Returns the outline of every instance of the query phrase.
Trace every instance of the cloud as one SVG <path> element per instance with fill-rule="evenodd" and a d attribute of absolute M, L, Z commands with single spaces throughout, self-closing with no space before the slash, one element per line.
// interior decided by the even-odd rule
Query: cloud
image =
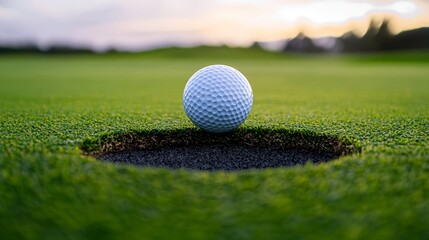
<path fill-rule="evenodd" d="M 345 31 L 344 23 L 349 20 L 367 22 L 367 16 L 373 14 L 390 14 L 402 19 L 396 23 L 402 29 L 429 23 L 429 9 L 427 1 L 351 1 L 329 0 L 318 1 L 314 0 L 299 1 L 269 0 L 208 0 L 204 1 L 182 0 L 175 1 L 163 0 L 142 1 L 138 0 L 93 0 L 89 1 L 77 0 L 35 0 L 31 1 L 19 0 L 0 1 L 0 42 L 36 41 L 42 47 L 57 42 L 64 42 L 74 44 L 89 44 L 100 50 L 112 46 L 123 48 L 143 48 L 156 47 L 168 44 L 189 45 L 200 43 L 218 44 L 223 43 L 242 45 L 250 44 L 254 40 L 267 40 L 292 36 L 303 29 L 310 34 L 330 34 Z"/>

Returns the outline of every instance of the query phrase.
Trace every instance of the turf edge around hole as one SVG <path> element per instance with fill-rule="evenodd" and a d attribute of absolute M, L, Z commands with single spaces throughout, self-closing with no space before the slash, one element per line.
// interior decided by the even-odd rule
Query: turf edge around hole
<path fill-rule="evenodd" d="M 335 136 L 319 135 L 309 132 L 292 132 L 288 130 L 276 129 L 259 129 L 240 129 L 230 133 L 216 134 L 209 133 L 194 129 L 158 130 L 121 134 L 105 135 L 99 138 L 86 138 L 83 142 L 81 148 L 85 155 L 92 156 L 99 160 L 122 164 L 129 164 L 138 166 L 161 167 L 176 169 L 181 168 L 197 170 L 221 170 L 232 171 L 250 169 L 258 169 L 302 165 L 308 162 L 317 163 L 326 162 L 342 156 L 360 152 L 360 149 L 349 141 L 341 140 Z"/>

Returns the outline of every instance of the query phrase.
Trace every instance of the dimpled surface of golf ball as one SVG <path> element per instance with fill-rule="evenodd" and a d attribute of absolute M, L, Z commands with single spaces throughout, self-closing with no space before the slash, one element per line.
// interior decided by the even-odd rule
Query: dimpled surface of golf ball
<path fill-rule="evenodd" d="M 193 123 L 202 129 L 209 132 L 218 133 L 231 131 L 241 125 L 249 115 L 253 102 L 253 94 L 251 86 L 245 76 L 235 69 L 225 65 L 212 65 L 203 68 L 196 72 L 188 81 L 185 87 L 183 95 L 183 102 L 185 111 L 187 115 Z"/>

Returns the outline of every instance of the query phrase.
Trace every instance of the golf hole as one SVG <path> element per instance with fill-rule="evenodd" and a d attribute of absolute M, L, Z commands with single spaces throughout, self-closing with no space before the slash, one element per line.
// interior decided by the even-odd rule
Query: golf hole
<path fill-rule="evenodd" d="M 174 169 L 187 169 L 209 171 L 233 171 L 251 169 L 258 169 L 282 167 L 288 167 L 296 165 L 302 165 L 310 162 L 315 164 L 329 161 L 344 155 L 352 154 L 358 151 L 355 146 L 350 143 L 340 140 L 333 136 L 323 136 L 310 133 L 292 132 L 285 130 L 271 130 L 257 129 L 247 130 L 241 129 L 231 133 L 213 134 L 193 129 L 184 129 L 173 131 L 157 131 L 125 134 L 116 136 L 105 136 L 98 139 L 86 139 L 83 144 L 82 149 L 86 155 L 92 156 L 99 160 L 120 164 L 126 164 L 144 167 L 160 167 Z"/>

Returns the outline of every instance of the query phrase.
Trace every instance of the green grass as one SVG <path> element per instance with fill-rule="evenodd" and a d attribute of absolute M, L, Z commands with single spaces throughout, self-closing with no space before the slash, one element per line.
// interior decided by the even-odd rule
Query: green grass
<path fill-rule="evenodd" d="M 427 58 L 417 57 L 418 61 L 395 60 L 398 55 L 386 56 L 354 57 L 281 56 L 256 50 L 209 49 L 177 49 L 145 54 L 79 55 L 68 56 L 12 55 L 0 56 L 0 239 L 164 239 L 387 239 L 429 239 L 429 71 Z M 362 148 L 362 152 L 326 164 L 228 173 L 141 168 L 103 163 L 82 155 L 80 148 L 85 142 L 130 133 L 173 132 L 194 127 L 182 111 L 181 96 L 187 80 L 197 69 L 216 62 L 235 66 L 247 76 L 254 90 L 254 105 L 250 117 L 240 129 L 261 129 L 332 136 L 349 141 Z"/>

